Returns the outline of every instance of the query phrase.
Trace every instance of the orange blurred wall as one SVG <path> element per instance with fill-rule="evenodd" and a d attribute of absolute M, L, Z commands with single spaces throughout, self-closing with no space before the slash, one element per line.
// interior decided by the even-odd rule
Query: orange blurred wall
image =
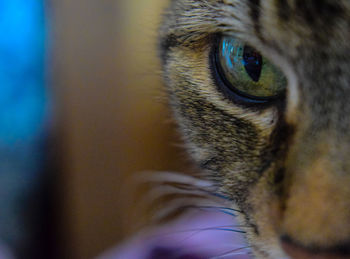
<path fill-rule="evenodd" d="M 160 101 L 163 97 L 157 56 L 155 52 L 157 29 L 161 13 L 167 2 L 163 0 L 116 0 L 52 0 L 50 7 L 53 23 L 52 39 L 53 45 L 53 66 L 52 70 L 54 91 L 56 96 L 59 136 L 59 149 L 62 165 L 58 183 L 62 206 L 61 235 L 65 249 L 65 258 L 91 258 L 114 245 L 128 234 L 134 231 L 142 222 L 142 214 L 130 215 L 135 209 L 130 200 L 133 188 L 132 182 L 126 180 L 132 174 L 145 170 L 179 170 L 183 169 L 180 151 L 172 144 L 176 143 L 173 126 L 167 122 L 169 115 L 165 101 Z M 121 187 L 129 191 L 121 193 Z"/>

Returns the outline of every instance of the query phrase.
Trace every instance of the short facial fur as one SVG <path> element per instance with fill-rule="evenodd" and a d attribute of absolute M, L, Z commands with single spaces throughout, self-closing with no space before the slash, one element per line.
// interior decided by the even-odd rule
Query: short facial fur
<path fill-rule="evenodd" d="M 163 73 L 173 111 L 190 153 L 206 175 L 218 185 L 218 189 L 242 210 L 242 220 L 250 227 L 247 236 L 253 247 L 255 255 L 260 258 L 278 258 L 287 256 L 281 245 L 281 240 L 287 240 L 313 252 L 349 255 L 350 249 L 350 57 L 350 1 L 344 0 L 172 0 L 160 31 L 160 51 L 163 64 Z M 209 56 L 218 35 L 231 35 L 253 46 L 283 71 L 288 80 L 286 96 L 273 104 L 264 106 L 249 106 L 232 101 L 219 90 L 214 79 Z"/>

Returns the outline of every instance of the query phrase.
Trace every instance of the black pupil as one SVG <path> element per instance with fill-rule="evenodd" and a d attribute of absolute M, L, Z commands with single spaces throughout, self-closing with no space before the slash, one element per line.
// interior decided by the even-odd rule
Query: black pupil
<path fill-rule="evenodd" d="M 246 71 L 253 81 L 258 82 L 261 74 L 262 66 L 262 56 L 253 48 L 249 46 L 245 45 L 243 53 L 244 66 L 246 70 Z"/>

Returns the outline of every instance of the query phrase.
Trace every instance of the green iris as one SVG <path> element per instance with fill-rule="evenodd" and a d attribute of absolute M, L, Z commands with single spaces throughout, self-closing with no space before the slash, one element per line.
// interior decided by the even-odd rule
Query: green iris
<path fill-rule="evenodd" d="M 234 91 L 246 97 L 256 99 L 270 99 L 280 96 L 284 91 L 287 84 L 287 80 L 282 72 L 253 48 L 231 37 L 222 37 L 216 50 L 216 61 L 219 73 L 224 80 L 223 81 Z"/>

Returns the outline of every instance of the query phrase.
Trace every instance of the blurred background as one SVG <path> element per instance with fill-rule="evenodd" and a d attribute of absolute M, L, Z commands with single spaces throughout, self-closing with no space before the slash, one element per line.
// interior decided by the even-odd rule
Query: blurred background
<path fill-rule="evenodd" d="M 52 0 L 48 1 L 30 0 L 3 0 L 0 5 L 1 18 L 0 24 L 4 37 L 0 46 L 3 57 L 0 105 L 4 107 L 1 114 L 0 193 L 0 248 L 14 254 L 16 258 L 92 258 L 117 244 L 147 224 L 147 215 L 133 197 L 140 192 L 132 177 L 145 170 L 164 170 L 187 171 L 186 162 L 174 129 L 164 97 L 156 49 L 157 30 L 163 9 L 168 3 L 163 0 L 73 0 Z M 20 78 L 21 82 L 11 83 L 14 78 Z M 8 41 L 9 35 L 14 37 L 14 41 Z M 17 103 L 14 109 L 10 103 Z M 26 66 L 18 67 L 21 62 Z"/>

